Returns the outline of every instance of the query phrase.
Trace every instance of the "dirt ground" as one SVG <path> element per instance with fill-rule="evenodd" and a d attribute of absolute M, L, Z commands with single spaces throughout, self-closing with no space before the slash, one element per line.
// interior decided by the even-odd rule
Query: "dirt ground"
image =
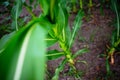
<path fill-rule="evenodd" d="M 86 61 L 86 64 L 84 64 L 80 62 L 76 62 L 75 67 L 76 65 L 77 70 L 83 72 L 83 74 L 81 78 L 75 79 L 75 77 L 71 75 L 71 76 L 67 74 L 70 68 L 67 63 L 64 69 L 60 74 L 59 80 L 94 80 L 106 80 L 105 77 L 106 73 L 105 64 L 105 58 L 103 58 L 99 57 L 100 54 L 104 54 L 106 51 L 106 45 L 109 45 L 110 43 L 110 38 L 112 34 L 113 29 L 114 31 L 114 27 L 112 24 L 115 17 L 114 13 L 110 10 L 108 9 L 104 9 L 104 15 L 101 14 L 99 9 L 96 8 L 91 11 L 91 15 L 86 15 L 83 19 L 83 23 L 81 28 L 78 33 L 78 35 L 75 42 L 73 48 L 72 46 L 71 50 L 74 54 L 77 50 L 88 47 L 90 51 L 87 53 L 77 57 L 75 60 L 77 61 L 81 61 L 82 60 Z M 112 76 L 107 80 L 120 80 L 120 56 L 119 54 L 115 54 L 117 55 L 114 55 L 115 59 L 115 64 L 113 65 L 111 65 L 111 71 L 113 72 L 114 76 Z M 57 67 L 61 61 L 62 59 L 63 61 L 64 57 L 61 58 L 56 60 L 48 61 L 48 69 L 49 75 L 50 77 L 54 75 L 54 72 Z M 1 12 L 3 11 L 3 7 L 0 7 L 0 13 L 1 11 L 0 19 L 0 27 L 4 24 L 6 24 L 6 22 L 4 22 L 4 18 L 7 16 L 8 18 L 7 23 L 9 23 L 11 22 L 9 18 L 10 12 L 9 11 L 4 9 L 4 12 Z M 74 19 L 76 15 L 77 14 L 70 14 L 69 21 L 70 26 L 72 26 Z M 0 28 L 0 37 L 1 37 L 5 34 L 9 32 L 10 31 L 2 31 L 5 30 Z M 20 17 L 29 16 L 27 12 L 24 9 Z M 55 45 L 55 46 L 51 48 L 57 48 L 57 45 Z M 36 14 L 37 14 L 37 9 L 36 12 L 35 10 Z M 39 10 L 38 8 L 38 12 L 40 12 Z M 49 77 L 48 80 L 50 80 Z"/>

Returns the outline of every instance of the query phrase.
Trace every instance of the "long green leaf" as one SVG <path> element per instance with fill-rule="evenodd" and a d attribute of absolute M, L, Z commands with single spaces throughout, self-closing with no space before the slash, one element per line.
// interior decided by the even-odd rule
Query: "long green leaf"
<path fill-rule="evenodd" d="M 89 50 L 86 48 L 82 49 L 81 49 L 76 52 L 72 57 L 73 59 L 77 57 L 79 55 L 81 55 L 88 52 Z"/>
<path fill-rule="evenodd" d="M 59 79 L 59 75 L 61 71 L 62 71 L 64 67 L 67 62 L 67 60 L 69 59 L 65 58 L 56 69 L 55 72 L 54 77 L 53 75 L 52 80 L 58 80 Z"/>
<path fill-rule="evenodd" d="M 22 6 L 24 1 L 20 0 L 16 0 L 15 2 L 15 6 L 13 6 L 12 10 L 12 14 L 11 12 L 12 16 L 11 14 L 13 21 L 13 27 L 14 25 L 17 31 L 18 29 L 18 21 L 17 20 L 22 10 Z"/>
<path fill-rule="evenodd" d="M 120 19 L 119 15 L 120 17 L 118 10 L 116 3 L 114 1 L 113 5 L 114 3 L 114 6 L 117 18 L 117 40 L 120 36 Z"/>
<path fill-rule="evenodd" d="M 12 33 L 4 35 L 0 40 L 0 53 L 1 51 L 2 50 L 4 50 L 2 49 L 6 46 L 4 46 L 14 34 L 16 32 L 12 32 Z"/>
<path fill-rule="evenodd" d="M 39 0 L 41 6 L 44 14 L 45 16 L 49 14 L 49 9 L 50 3 L 49 5 L 50 1 L 48 0 Z"/>
<path fill-rule="evenodd" d="M 47 60 L 52 60 L 57 59 L 64 55 L 64 52 L 63 52 L 56 50 L 50 50 L 49 52 L 48 50 L 46 57 L 49 59 Z"/>
<path fill-rule="evenodd" d="M 110 60 L 106 59 L 106 65 L 107 75 L 109 76 L 111 72 L 110 70 L 110 66 L 109 61 Z"/>
<path fill-rule="evenodd" d="M 17 32 L 16 33 L 10 40 L 6 45 L 7 45 L 4 51 L 1 53 L 0 58 L 0 79 L 6 80 L 42 80 L 44 79 L 44 75 L 45 59 L 45 39 L 45 34 L 46 34 L 45 30 L 41 27 L 39 23 L 35 23 L 34 25 L 34 21 L 30 23 L 29 22 L 28 26 L 24 27 L 24 28 Z"/>
<path fill-rule="evenodd" d="M 82 24 L 82 19 L 84 14 L 82 10 L 80 10 L 77 15 L 74 23 L 72 34 L 71 39 L 69 45 L 69 49 L 71 47 L 75 37 L 77 32 L 81 26 Z"/>
<path fill-rule="evenodd" d="M 47 44 L 47 47 L 49 47 L 55 44 L 58 40 L 53 38 L 48 34 L 45 40 Z"/>

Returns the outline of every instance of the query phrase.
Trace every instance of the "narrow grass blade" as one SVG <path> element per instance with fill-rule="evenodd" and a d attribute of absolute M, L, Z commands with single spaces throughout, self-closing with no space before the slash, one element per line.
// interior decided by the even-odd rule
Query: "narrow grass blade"
<path fill-rule="evenodd" d="M 52 79 L 53 80 L 58 80 L 59 78 L 60 71 L 63 70 L 64 67 L 67 62 L 67 59 L 64 59 L 58 67 L 56 68 L 55 73 Z"/>
<path fill-rule="evenodd" d="M 12 11 L 11 15 L 12 13 L 13 25 L 14 23 L 13 27 L 14 25 L 16 29 L 18 32 L 18 21 L 17 20 L 22 10 L 22 4 L 23 6 L 22 0 L 16 0 L 15 2 L 15 6 L 13 6 Z M 24 2 L 24 1 L 23 0 L 23 2 Z"/>
<path fill-rule="evenodd" d="M 63 52 L 56 50 L 51 50 L 49 51 L 48 51 L 46 56 L 48 59 L 49 60 L 54 60 L 59 58 L 64 55 L 64 52 Z"/>
<path fill-rule="evenodd" d="M 75 58 L 79 55 L 81 55 L 90 51 L 86 48 L 83 49 L 81 49 L 76 52 L 73 56 L 72 58 L 74 59 Z"/>
<path fill-rule="evenodd" d="M 77 32 L 81 26 L 82 24 L 82 20 L 84 13 L 80 10 L 77 15 L 74 23 L 72 34 L 71 39 L 69 45 L 69 49 L 71 47 L 75 37 Z"/>
<path fill-rule="evenodd" d="M 117 40 L 120 36 L 120 19 L 117 7 L 116 3 L 114 1 L 114 6 L 117 18 Z"/>

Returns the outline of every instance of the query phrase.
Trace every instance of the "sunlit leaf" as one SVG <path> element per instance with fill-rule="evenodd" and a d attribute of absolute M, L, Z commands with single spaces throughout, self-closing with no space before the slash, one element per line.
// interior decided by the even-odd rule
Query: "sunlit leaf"
<path fill-rule="evenodd" d="M 9 41 L 6 45 L 5 49 L 0 55 L 0 79 L 7 80 L 5 79 L 12 80 L 43 80 L 44 78 L 44 74 L 45 58 L 45 40 L 44 42 L 46 32 L 45 31 L 39 23 L 34 23 L 36 22 L 32 21 L 27 26 L 23 28 L 19 31 L 18 30 L 15 34 Z"/>

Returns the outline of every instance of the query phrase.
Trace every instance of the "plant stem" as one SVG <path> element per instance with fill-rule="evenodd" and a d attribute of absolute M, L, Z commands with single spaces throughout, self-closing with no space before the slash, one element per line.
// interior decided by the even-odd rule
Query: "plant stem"
<path fill-rule="evenodd" d="M 120 43 L 120 37 L 117 42 L 114 43 L 113 47 L 109 50 L 108 55 L 110 58 L 111 56 L 111 62 L 113 65 L 114 61 L 113 54 L 114 54 L 116 46 L 117 48 Z"/>
<path fill-rule="evenodd" d="M 71 67 L 74 71 L 76 74 L 76 69 L 74 65 L 75 64 L 72 58 L 72 54 L 70 50 L 69 50 L 65 44 L 65 42 L 63 43 L 64 42 L 59 42 L 60 45 L 62 50 L 64 51 L 65 55 L 65 56 L 67 60 L 70 64 Z"/>

